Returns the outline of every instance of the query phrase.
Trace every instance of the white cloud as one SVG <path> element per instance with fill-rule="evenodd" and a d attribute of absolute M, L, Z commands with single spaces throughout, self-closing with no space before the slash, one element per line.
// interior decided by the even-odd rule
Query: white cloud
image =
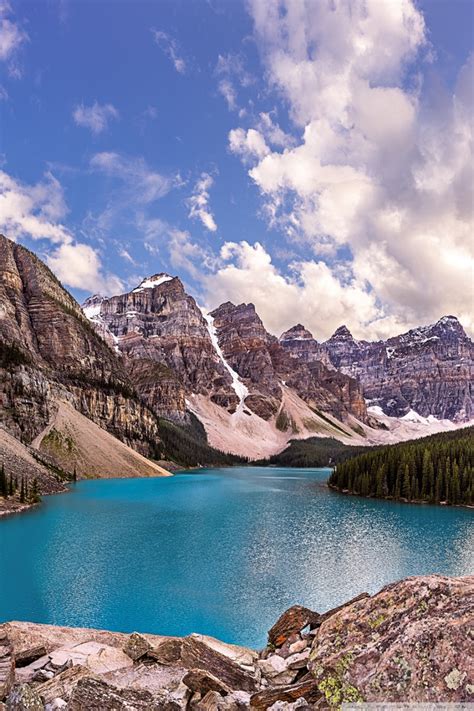
<path fill-rule="evenodd" d="M 150 168 L 143 158 L 131 158 L 115 152 L 101 152 L 93 155 L 90 161 L 91 168 L 95 171 L 100 172 L 121 182 L 125 187 L 129 197 L 136 203 L 141 204 L 151 203 L 167 194 L 172 188 L 181 184 L 180 176 L 165 176 Z"/>
<path fill-rule="evenodd" d="M 27 33 L 22 29 L 20 25 L 11 19 L 11 5 L 7 2 L 0 2 L 0 61 L 11 60 L 13 56 L 24 43 L 29 39 Z"/>
<path fill-rule="evenodd" d="M 270 255 L 259 242 L 252 245 L 244 241 L 239 243 L 225 243 L 221 251 L 222 264 L 218 270 L 206 278 L 207 300 L 213 308 L 227 299 L 239 304 L 243 300 L 252 302 L 269 330 L 278 335 L 299 320 L 320 340 L 327 337 L 343 323 L 354 329 L 354 334 L 367 337 L 367 330 L 361 331 L 360 323 L 369 323 L 380 316 L 374 295 L 368 292 L 364 283 L 350 276 L 344 279 L 338 278 L 323 261 L 296 262 L 290 265 L 291 276 L 284 276 L 272 263 Z"/>
<path fill-rule="evenodd" d="M 135 260 L 126 249 L 122 247 L 119 251 L 119 256 L 126 261 L 134 266 L 138 266 L 137 262 Z"/>
<path fill-rule="evenodd" d="M 84 127 L 90 129 L 93 134 L 98 135 L 107 129 L 110 121 L 115 120 L 119 118 L 119 111 L 110 103 L 101 105 L 96 101 L 90 107 L 82 104 L 76 106 L 73 111 L 73 119 L 78 126 Z"/>
<path fill-rule="evenodd" d="M 252 128 L 246 131 L 242 128 L 232 129 L 229 133 L 229 147 L 232 152 L 241 156 L 244 162 L 251 162 L 255 159 L 259 160 L 270 153 L 269 149 L 262 134 L 258 131 Z"/>
<path fill-rule="evenodd" d="M 442 95 L 438 88 L 428 100 L 420 76 L 409 75 L 414 58 L 427 48 L 424 19 L 412 0 L 389 2 L 370 0 L 332 3 L 282 0 L 279 4 L 253 0 L 249 4 L 269 88 L 278 91 L 288 108 L 299 141 L 285 141 L 262 112 L 251 129 L 237 128 L 229 133 L 229 149 L 241 157 L 262 196 L 264 212 L 271 226 L 279 227 L 289 239 L 308 243 L 317 258 L 296 269 L 300 280 L 311 273 L 329 284 L 331 292 L 343 303 L 346 292 L 372 304 L 370 309 L 355 310 L 351 318 L 372 333 L 380 333 L 392 323 L 402 327 L 432 320 L 448 312 L 459 316 L 467 328 L 474 329 L 472 302 L 473 263 L 472 144 L 472 58 L 461 72 L 453 96 Z M 342 247 L 348 256 L 351 279 L 341 279 L 333 259 Z M 243 269 L 239 260 L 222 273 L 236 277 L 234 270 Z M 335 281 L 329 283 L 321 263 Z M 332 303 L 331 314 L 338 313 L 338 306 Z"/>
<path fill-rule="evenodd" d="M 178 73 L 183 74 L 186 72 L 186 63 L 181 54 L 180 48 L 178 43 L 175 39 L 165 32 L 154 29 L 151 30 L 155 42 L 173 64 L 174 68 Z"/>
<path fill-rule="evenodd" d="M 93 292 L 100 292 L 104 294 L 114 294 L 123 292 L 123 282 L 117 276 L 103 273 L 100 256 L 97 250 L 86 244 L 77 243 L 73 244 L 63 244 L 47 257 L 48 266 L 53 270 L 61 282 L 71 287 Z"/>
<path fill-rule="evenodd" d="M 212 186 L 214 181 L 210 174 L 203 172 L 195 185 L 192 196 L 187 201 L 189 208 L 189 217 L 195 219 L 199 219 L 207 230 L 214 232 L 218 229 L 213 215 L 209 207 L 209 190 Z"/>
<path fill-rule="evenodd" d="M 242 56 L 230 53 L 226 55 L 219 55 L 215 70 L 216 75 L 219 77 L 218 86 L 218 90 L 225 99 L 229 110 L 234 111 L 239 110 L 236 84 L 240 87 L 246 88 L 255 83 L 254 77 L 246 70 Z"/>
<path fill-rule="evenodd" d="M 72 241 L 72 236 L 69 231 L 60 221 L 67 213 L 63 192 L 59 183 L 51 173 L 47 173 L 42 181 L 34 185 L 27 185 L 13 178 L 4 171 L 0 171 L 0 229 L 8 237 L 15 240 L 22 237 L 29 237 L 33 239 L 46 239 L 54 243 Z"/>
<path fill-rule="evenodd" d="M 186 231 L 170 228 L 167 237 L 167 243 L 171 265 L 177 270 L 185 270 L 198 282 L 202 281 L 206 270 L 212 268 L 215 263 L 215 258 L 203 247 L 197 243 L 192 241 L 191 235 Z"/>
<path fill-rule="evenodd" d="M 226 101 L 228 106 L 229 110 L 233 111 L 238 108 L 237 101 L 237 94 L 235 89 L 232 83 L 229 79 L 221 79 L 218 83 L 218 87 L 219 91 Z"/>
<path fill-rule="evenodd" d="M 272 112 L 260 112 L 258 120 L 257 127 L 261 133 L 270 144 L 285 148 L 293 146 L 296 142 L 295 138 L 289 134 L 284 132 L 278 124 L 273 121 Z"/>
<path fill-rule="evenodd" d="M 43 180 L 34 185 L 27 185 L 13 178 L 4 171 L 0 171 L 0 231 L 14 241 L 27 239 L 40 240 L 49 243 L 45 256 L 47 263 L 66 286 L 96 291 L 100 290 L 110 293 L 119 288 L 120 280 L 112 274 L 104 275 L 100 255 L 97 251 L 88 245 L 74 241 L 74 235 L 62 222 L 68 212 L 62 187 L 57 179 L 50 173 L 46 173 Z M 54 244 L 51 252 L 48 248 Z"/>

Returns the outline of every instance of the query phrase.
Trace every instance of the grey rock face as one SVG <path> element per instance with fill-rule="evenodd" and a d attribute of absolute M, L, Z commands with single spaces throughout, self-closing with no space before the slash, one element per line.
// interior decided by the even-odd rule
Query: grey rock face
<path fill-rule="evenodd" d="M 149 443 L 159 439 L 156 419 L 137 396 L 122 363 L 91 326 L 75 300 L 62 286 L 46 265 L 28 250 L 0 235 L 0 421 L 12 434 L 23 442 L 30 443 L 48 424 L 56 410 L 58 400 L 66 400 L 83 414 L 145 454 L 150 452 Z"/>
<path fill-rule="evenodd" d="M 183 420 L 186 411 L 185 396 L 192 393 L 204 394 L 225 407 L 236 406 L 236 395 L 231 386 L 232 379 L 220 360 L 212 343 L 207 323 L 194 299 L 186 293 L 180 279 L 161 274 L 149 278 L 131 292 L 106 299 L 95 297 L 84 305 L 86 312 L 93 313 L 92 321 L 97 328 L 114 340 L 119 351 L 126 357 L 131 377 L 144 400 L 156 414 Z"/>
<path fill-rule="evenodd" d="M 265 419 L 277 412 L 281 399 L 281 384 L 284 383 L 296 391 L 299 396 L 312 407 L 332 414 L 342 421 L 350 413 L 362 420 L 366 419 L 366 407 L 358 383 L 345 375 L 327 367 L 319 357 L 328 360 L 326 353 L 303 326 L 299 325 L 287 332 L 279 339 L 268 333 L 252 304 L 241 304 L 237 306 L 227 302 L 212 312 L 222 350 L 226 358 L 248 386 L 250 393 L 246 400 L 247 406 Z"/>
<path fill-rule="evenodd" d="M 339 328 L 331 338 L 323 344 L 334 367 L 342 372 L 359 380 L 363 387 L 365 398 L 380 406 L 388 415 L 400 417 L 412 410 L 425 417 L 431 415 L 456 421 L 467 421 L 474 416 L 474 344 L 468 337 L 458 320 L 452 316 L 446 316 L 433 325 L 418 328 L 385 341 L 373 342 L 355 340 L 345 326 Z"/>

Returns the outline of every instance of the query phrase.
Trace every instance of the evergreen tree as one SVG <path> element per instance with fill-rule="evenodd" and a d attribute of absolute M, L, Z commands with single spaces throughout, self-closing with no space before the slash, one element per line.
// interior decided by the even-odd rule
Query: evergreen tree
<path fill-rule="evenodd" d="M 7 482 L 4 467 L 4 466 L 3 462 L 0 471 L 0 496 L 5 497 L 6 497 L 8 493 L 7 486 Z"/>
<path fill-rule="evenodd" d="M 40 494 L 39 496 L 38 481 L 36 477 L 35 477 L 33 481 L 33 483 L 30 498 L 31 503 L 38 503 L 41 499 Z"/>
<path fill-rule="evenodd" d="M 424 438 L 373 449 L 341 461 L 329 480 L 329 484 L 336 488 L 365 496 L 421 501 L 435 503 L 446 502 L 450 504 L 472 504 L 474 496 L 474 426 Z"/>
<path fill-rule="evenodd" d="M 404 499 L 410 500 L 411 496 L 411 483 L 410 478 L 409 465 L 407 464 L 405 468 L 403 480 L 402 495 Z"/>

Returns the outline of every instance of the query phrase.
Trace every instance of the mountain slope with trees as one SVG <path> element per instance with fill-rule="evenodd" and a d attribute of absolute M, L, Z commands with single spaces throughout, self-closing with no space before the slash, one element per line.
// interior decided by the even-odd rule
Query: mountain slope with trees
<path fill-rule="evenodd" d="M 337 465 L 328 482 L 330 486 L 338 490 L 358 495 L 412 502 L 427 502 L 436 504 L 467 505 L 474 505 L 474 427 L 467 427 L 456 431 L 437 434 L 429 437 L 379 448 L 357 456 Z"/>

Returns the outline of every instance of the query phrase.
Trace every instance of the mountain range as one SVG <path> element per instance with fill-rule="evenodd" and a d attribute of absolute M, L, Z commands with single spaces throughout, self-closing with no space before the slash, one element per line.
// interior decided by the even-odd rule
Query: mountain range
<path fill-rule="evenodd" d="M 0 236 L 0 423 L 11 438 L 69 471 L 73 466 L 80 476 L 96 474 L 99 468 L 90 442 L 108 436 L 123 443 L 119 462 L 111 439 L 103 442 L 107 475 L 135 470 L 143 474 L 158 473 L 146 462 L 170 457 L 163 440 L 163 423 L 176 434 L 197 437 L 204 446 L 255 460 L 282 450 L 292 438 L 333 437 L 347 444 L 372 444 L 399 441 L 466 424 L 473 416 L 474 345 L 455 316 L 447 316 L 434 323 L 382 341 L 355 340 L 344 325 L 322 344 L 299 323 L 278 337 L 268 332 L 252 304 L 226 302 L 210 312 L 202 309 L 176 276 L 160 273 L 146 278 L 130 292 L 110 297 L 92 295 L 80 307 L 46 265 L 28 249 Z"/>

